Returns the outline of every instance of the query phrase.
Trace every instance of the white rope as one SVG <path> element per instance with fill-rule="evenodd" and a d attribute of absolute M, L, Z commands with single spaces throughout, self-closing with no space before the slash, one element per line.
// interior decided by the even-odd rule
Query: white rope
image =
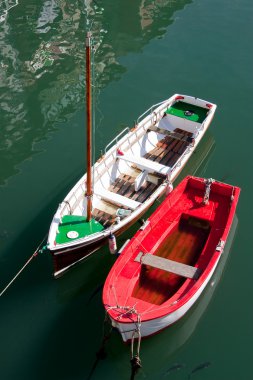
<path fill-rule="evenodd" d="M 13 278 L 2 291 L 1 290 L 0 296 L 2 296 L 12 284 L 23 271 L 28 265 L 32 260 L 33 258 L 37 256 L 38 253 L 40 248 L 44 241 L 46 237 L 46 235 L 35 251 L 32 255 L 23 266 Z"/>
<path fill-rule="evenodd" d="M 203 204 L 206 205 L 208 204 L 210 195 L 211 187 L 212 184 L 215 180 L 211 178 L 210 178 L 206 180 L 205 181 L 205 192 L 203 200 Z"/>
<path fill-rule="evenodd" d="M 141 337 L 141 333 L 140 329 L 141 325 L 141 319 L 139 314 L 137 313 L 136 312 L 137 318 L 136 329 L 133 331 L 131 343 L 131 358 L 138 357 L 139 357 L 140 349 Z M 136 337 L 138 339 L 137 346 L 136 354 L 134 356 L 134 341 Z"/>

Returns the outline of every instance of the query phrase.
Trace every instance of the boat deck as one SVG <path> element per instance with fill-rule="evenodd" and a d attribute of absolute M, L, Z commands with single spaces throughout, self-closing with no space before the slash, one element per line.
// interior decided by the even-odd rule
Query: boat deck
<path fill-rule="evenodd" d="M 153 161 L 168 167 L 172 167 L 190 144 L 191 140 L 184 137 L 192 137 L 192 133 L 177 128 L 174 132 L 176 134 L 166 136 L 157 143 L 156 147 L 144 155 L 145 159 Z M 152 182 L 146 181 L 143 184 L 136 192 L 135 187 L 135 177 L 131 175 L 122 173 L 109 188 L 108 191 L 120 195 L 137 202 L 142 203 L 160 186 L 162 179 L 164 179 L 164 175 L 157 173 L 152 174 L 154 180 Z M 117 207 L 115 207 L 115 212 L 110 213 L 95 207 L 93 211 L 94 219 L 99 222 L 105 227 L 107 227 L 115 222 Z M 142 171 L 134 163 L 132 167 L 138 175 Z M 104 199 L 103 202 L 111 206 L 113 202 Z M 124 209 L 128 209 L 128 207 L 120 205 L 120 207 Z"/>
<path fill-rule="evenodd" d="M 189 218 L 188 220 L 182 219 L 170 236 L 166 239 L 156 252 L 156 256 L 167 259 L 172 260 L 173 262 L 185 264 L 188 266 L 194 266 L 197 261 L 210 233 L 210 228 L 208 223 L 194 218 Z M 136 284 L 132 296 L 134 297 L 153 304 L 160 305 L 172 296 L 180 287 L 185 280 L 185 278 L 180 275 L 147 265 L 143 265 L 141 270 L 140 279 Z"/>
<path fill-rule="evenodd" d="M 194 105 L 190 105 L 187 103 L 179 101 L 179 102 L 174 103 L 171 107 L 170 106 L 166 112 L 168 114 L 183 118 L 188 120 L 200 123 L 202 123 L 205 119 L 207 115 L 208 111 L 208 109 Z"/>

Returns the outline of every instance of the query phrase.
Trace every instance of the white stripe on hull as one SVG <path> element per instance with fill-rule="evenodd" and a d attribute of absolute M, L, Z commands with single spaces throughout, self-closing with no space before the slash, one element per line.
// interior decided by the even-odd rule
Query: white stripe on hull
<path fill-rule="evenodd" d="M 221 255 L 220 255 L 217 260 L 215 265 L 211 271 L 206 279 L 190 300 L 173 312 L 163 317 L 150 320 L 151 321 L 142 322 L 140 328 L 141 337 L 146 337 L 152 335 L 169 326 L 173 324 L 186 314 L 186 313 L 193 305 L 197 300 L 203 291 L 213 274 L 218 263 L 220 259 Z M 121 323 L 117 321 L 111 319 L 112 325 L 118 329 L 121 335 L 124 342 L 126 342 L 132 339 L 134 331 L 136 330 L 136 324 L 132 323 Z"/>

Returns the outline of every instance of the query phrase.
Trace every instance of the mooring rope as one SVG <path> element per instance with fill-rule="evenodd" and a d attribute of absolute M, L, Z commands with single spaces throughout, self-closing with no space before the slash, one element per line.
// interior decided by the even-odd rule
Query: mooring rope
<path fill-rule="evenodd" d="M 45 236 L 35 251 L 22 267 L 18 272 L 6 286 L 1 292 L 0 295 L 1 297 L 14 282 L 17 278 L 29 264 L 32 260 L 33 258 L 37 256 L 39 252 L 44 250 L 45 247 L 41 248 L 43 249 L 41 251 L 40 249 L 45 240 L 47 235 L 45 235 Z"/>
<path fill-rule="evenodd" d="M 136 312 L 137 317 L 137 321 L 136 325 L 137 325 L 136 329 L 133 333 L 132 335 L 131 346 L 131 359 L 130 361 L 132 370 L 131 373 L 131 379 L 129 380 L 134 380 L 134 378 L 138 370 L 142 367 L 141 365 L 140 354 L 141 334 L 140 328 L 141 326 L 141 319 L 139 314 L 137 313 Z M 137 337 L 137 344 L 136 353 L 134 353 L 134 342 Z"/>
<path fill-rule="evenodd" d="M 105 305 L 106 307 L 106 312 L 107 314 L 109 310 L 116 310 L 118 314 L 117 320 L 120 320 L 122 317 L 127 316 L 129 320 L 131 320 L 134 325 L 135 323 L 135 328 L 124 332 L 132 332 L 131 345 L 131 357 L 130 361 L 131 365 L 131 376 L 130 380 L 134 380 L 134 378 L 138 370 L 142 367 L 141 362 L 140 356 L 141 334 L 141 316 L 137 311 L 135 308 L 135 305 L 130 307 L 131 306 L 111 306 Z M 136 339 L 137 343 L 136 350 L 134 350 L 134 345 Z M 132 314 L 136 316 L 136 321 L 134 320 L 135 318 L 131 317 Z"/>
<path fill-rule="evenodd" d="M 94 363 L 87 379 L 88 380 L 90 380 L 98 364 L 99 360 L 101 360 L 105 359 L 107 355 L 106 352 L 105 348 L 106 344 L 109 339 L 111 335 L 112 330 L 112 326 L 110 322 L 109 324 L 109 317 L 107 312 L 105 312 L 105 316 L 103 326 L 103 336 L 102 343 L 99 349 L 96 353 L 96 359 Z M 106 326 L 108 326 L 108 331 L 106 331 Z"/>

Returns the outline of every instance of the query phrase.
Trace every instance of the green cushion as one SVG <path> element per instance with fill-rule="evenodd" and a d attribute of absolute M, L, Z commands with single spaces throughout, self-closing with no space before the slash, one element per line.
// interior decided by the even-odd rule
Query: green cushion
<path fill-rule="evenodd" d="M 88 222 L 87 223 L 86 217 L 74 215 L 67 215 L 63 216 L 62 221 L 58 228 L 59 231 L 56 236 L 56 243 L 59 244 L 63 244 L 71 241 L 80 238 L 102 231 L 104 228 L 101 224 L 94 219 L 92 219 Z M 70 238 L 66 235 L 71 231 L 74 231 L 78 233 L 78 236 L 75 238 Z"/>
<path fill-rule="evenodd" d="M 204 108 L 186 103 L 179 101 L 174 104 L 166 110 L 166 113 L 169 114 L 179 117 L 184 118 L 188 120 L 200 123 L 202 123 L 206 117 L 207 113 L 209 110 Z"/>

